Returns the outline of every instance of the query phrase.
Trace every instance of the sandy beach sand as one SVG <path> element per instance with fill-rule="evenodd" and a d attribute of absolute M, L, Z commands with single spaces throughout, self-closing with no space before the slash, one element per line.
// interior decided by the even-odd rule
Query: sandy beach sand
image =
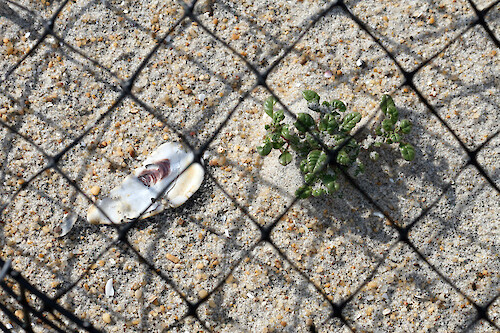
<path fill-rule="evenodd" d="M 312 332 L 458 332 L 468 328 L 475 332 L 495 332 L 496 328 L 484 320 L 474 322 L 477 313 L 470 300 L 483 306 L 499 295 L 500 265 L 499 193 L 468 160 L 467 150 L 479 149 L 477 160 L 498 189 L 500 140 L 500 53 L 488 31 L 474 21 L 478 18 L 468 1 L 345 1 L 345 5 L 381 42 L 380 46 L 342 8 L 333 6 L 309 28 L 312 19 L 333 5 L 327 1 L 212 1 L 199 1 L 194 10 L 198 23 L 183 17 L 185 11 L 178 1 L 69 1 L 58 15 L 53 30 L 60 40 L 50 35 L 8 77 L 4 77 L 44 34 L 43 22 L 51 17 L 62 2 L 19 0 L 23 8 L 0 2 L 0 120 L 19 133 L 0 125 L 0 205 L 7 205 L 0 216 L 0 257 L 51 298 L 76 281 L 76 285 L 59 300 L 59 304 L 104 332 Z M 378 107 L 382 94 L 392 94 L 401 116 L 412 121 L 413 129 L 407 140 L 417 148 L 414 162 L 406 162 L 395 152 L 386 152 L 355 181 L 376 206 L 345 180 L 340 195 L 297 201 L 271 230 L 270 241 L 260 242 L 259 227 L 272 225 L 290 204 L 303 180 L 295 162 L 284 168 L 277 162 L 278 151 L 261 158 L 255 149 L 262 141 L 268 119 L 261 105 L 270 94 L 263 87 L 253 88 L 257 78 L 248 63 L 262 74 L 279 59 L 265 83 L 294 115 L 307 109 L 301 90 L 314 89 L 326 100 L 338 99 L 364 116 L 360 127 L 373 128 L 384 117 Z M 91 200 L 105 197 L 161 143 L 185 139 L 197 149 L 214 136 L 203 156 L 208 174 L 201 188 L 186 204 L 138 222 L 128 233 L 129 244 L 154 267 L 141 263 L 134 251 L 114 242 L 118 234 L 112 226 L 87 224 L 86 213 Z M 127 96 L 109 111 L 121 95 L 121 84 L 132 77 L 163 35 L 171 32 L 137 76 L 132 91 L 140 103 Z M 57 167 L 83 191 L 87 198 L 54 169 L 42 171 L 50 157 L 59 153 L 83 134 L 83 138 L 62 156 Z M 496 4 L 484 19 L 494 37 L 500 39 L 500 4 Z M 72 231 L 60 238 L 57 230 L 69 213 L 78 216 Z M 406 243 L 398 241 L 398 233 L 381 211 L 402 228 L 413 224 Z M 500 327 L 500 300 L 488 307 L 488 317 Z M 407 72 L 419 69 L 414 76 L 415 89 L 401 85 L 406 78 L 396 62 Z M 14 311 L 21 307 L 1 290 L 0 301 Z M 334 305 L 348 300 L 341 312 L 345 322 L 334 316 Z M 189 305 L 203 299 L 194 316 L 185 317 Z M 489 7 L 493 1 L 476 1 L 479 11 Z M 1 312 L 0 321 L 22 331 Z M 47 332 L 47 327 L 35 321 L 34 332 Z M 63 318 L 65 330 L 80 330 Z M 437 115 L 433 114 L 417 95 L 421 94 Z M 113 286 L 114 296 L 106 295 L 106 284 Z M 286 50 L 300 38 L 288 54 Z"/>

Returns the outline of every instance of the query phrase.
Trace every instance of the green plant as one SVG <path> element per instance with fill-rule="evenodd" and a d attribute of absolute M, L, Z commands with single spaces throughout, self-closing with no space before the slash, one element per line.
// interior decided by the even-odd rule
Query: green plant
<path fill-rule="evenodd" d="M 407 119 L 399 120 L 399 113 L 392 98 L 387 95 L 383 96 L 380 105 L 385 117 L 380 126 L 375 129 L 375 139 L 370 135 L 360 143 L 350 133 L 361 119 L 361 114 L 357 112 L 346 112 L 346 105 L 338 99 L 330 102 L 324 101 L 320 104 L 320 97 L 315 91 L 305 90 L 302 95 L 307 102 L 308 108 L 319 115 L 315 118 L 308 113 L 298 113 L 293 126 L 283 122 L 285 119 L 284 110 L 275 110 L 276 98 L 270 97 L 264 102 L 264 111 L 272 120 L 270 124 L 265 125 L 266 133 L 262 145 L 256 148 L 259 154 L 266 157 L 274 148 L 280 150 L 279 160 L 280 164 L 287 166 L 293 159 L 291 149 L 299 159 L 299 167 L 304 176 L 305 184 L 298 189 L 295 194 L 300 198 L 306 198 L 312 195 L 316 197 L 327 193 L 332 194 L 338 191 L 340 187 L 338 180 L 342 169 L 353 172 L 355 176 L 363 172 L 365 168 L 359 157 L 363 151 L 367 153 L 371 159 L 375 161 L 379 158 L 379 154 L 375 149 L 385 144 L 389 145 L 398 144 L 401 155 L 407 161 L 413 160 L 415 156 L 415 151 L 412 145 L 403 141 L 403 136 L 411 132 L 412 124 Z M 332 164 L 331 158 L 336 158 Z"/>

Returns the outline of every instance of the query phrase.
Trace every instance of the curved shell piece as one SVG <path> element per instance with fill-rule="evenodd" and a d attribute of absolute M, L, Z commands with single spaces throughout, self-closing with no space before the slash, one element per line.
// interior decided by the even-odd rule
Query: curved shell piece
<path fill-rule="evenodd" d="M 180 206 L 192 196 L 200 187 L 204 177 L 204 168 L 198 163 L 193 163 L 181 174 L 184 169 L 193 161 L 193 153 L 185 149 L 180 143 L 164 143 L 157 148 L 144 162 L 142 166 L 125 178 L 121 185 L 111 191 L 109 197 L 99 200 L 88 209 L 87 218 L 90 223 L 97 224 L 103 223 L 107 224 L 128 222 L 140 216 L 141 212 L 146 211 L 140 218 L 145 218 L 159 213 L 167 208 Z M 162 197 L 153 202 L 163 191 L 165 191 Z M 99 210 L 96 206 L 105 212 L 109 219 Z"/>

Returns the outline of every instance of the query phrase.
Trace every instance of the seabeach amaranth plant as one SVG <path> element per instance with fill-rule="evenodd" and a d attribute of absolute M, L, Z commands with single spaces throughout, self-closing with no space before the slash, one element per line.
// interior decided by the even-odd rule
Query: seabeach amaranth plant
<path fill-rule="evenodd" d="M 340 187 L 338 180 L 342 169 L 353 172 L 354 176 L 364 172 L 365 167 L 359 157 L 362 150 L 366 151 L 370 159 L 374 161 L 378 160 L 380 154 L 375 150 L 385 144 L 390 147 L 398 145 L 402 157 L 409 162 L 415 158 L 415 151 L 412 145 L 404 141 L 404 135 L 410 133 L 412 126 L 411 121 L 404 119 L 399 121 L 399 113 L 392 98 L 388 95 L 383 95 L 380 105 L 385 117 L 380 126 L 375 129 L 375 137 L 369 136 L 360 143 L 350 134 L 353 129 L 362 118 L 361 114 L 357 112 L 346 113 L 346 106 L 341 100 L 323 101 L 320 105 L 320 97 L 315 91 L 305 90 L 302 95 L 307 102 L 308 108 L 319 115 L 315 118 L 308 113 L 298 113 L 296 120 L 292 126 L 283 122 L 285 118 L 283 110 L 274 110 L 277 100 L 273 97 L 269 97 L 264 104 L 264 111 L 272 120 L 270 124 L 265 125 L 266 133 L 262 145 L 256 148 L 259 154 L 266 157 L 274 148 L 280 150 L 279 163 L 287 166 L 293 159 L 291 149 L 299 160 L 299 167 L 304 176 L 305 184 L 296 191 L 295 195 L 300 198 L 307 198 L 312 195 L 316 197 L 327 193 L 332 194 L 338 191 Z M 334 156 L 336 164 L 329 161 L 329 156 Z"/>

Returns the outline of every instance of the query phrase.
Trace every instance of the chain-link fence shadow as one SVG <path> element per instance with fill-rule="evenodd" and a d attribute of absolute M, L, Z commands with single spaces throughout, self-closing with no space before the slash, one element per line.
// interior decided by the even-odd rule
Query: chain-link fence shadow
<path fill-rule="evenodd" d="M 390 2 L 362 1 L 231 2 L 206 0 L 197 2 L 69 1 L 40 2 L 0 0 L 0 54 L 0 121 L 1 265 L 0 329 L 32 332 L 105 331 L 239 331 L 333 332 L 348 331 L 442 332 L 459 331 L 490 332 L 499 331 L 499 189 L 498 185 L 499 117 L 499 1 Z M 298 168 L 280 166 L 274 155 L 262 159 L 255 150 L 264 132 L 263 101 L 270 95 L 277 97 L 289 120 L 307 107 L 299 98 L 303 89 L 317 90 L 322 97 L 343 99 L 351 110 L 362 113 L 365 120 L 357 131 L 359 135 L 380 121 L 377 103 L 383 93 L 391 93 L 403 116 L 415 125 L 409 140 L 416 148 L 416 161 L 408 163 L 387 152 L 364 175 L 354 178 L 346 174 L 340 196 L 297 200 L 293 194 L 302 181 Z M 87 207 L 96 199 L 106 195 L 156 147 L 166 141 L 183 141 L 195 154 L 195 162 L 203 159 L 206 180 L 186 204 L 152 217 L 118 225 L 91 225 L 86 222 Z M 61 230 L 69 220 L 74 225 L 69 232 Z"/>

